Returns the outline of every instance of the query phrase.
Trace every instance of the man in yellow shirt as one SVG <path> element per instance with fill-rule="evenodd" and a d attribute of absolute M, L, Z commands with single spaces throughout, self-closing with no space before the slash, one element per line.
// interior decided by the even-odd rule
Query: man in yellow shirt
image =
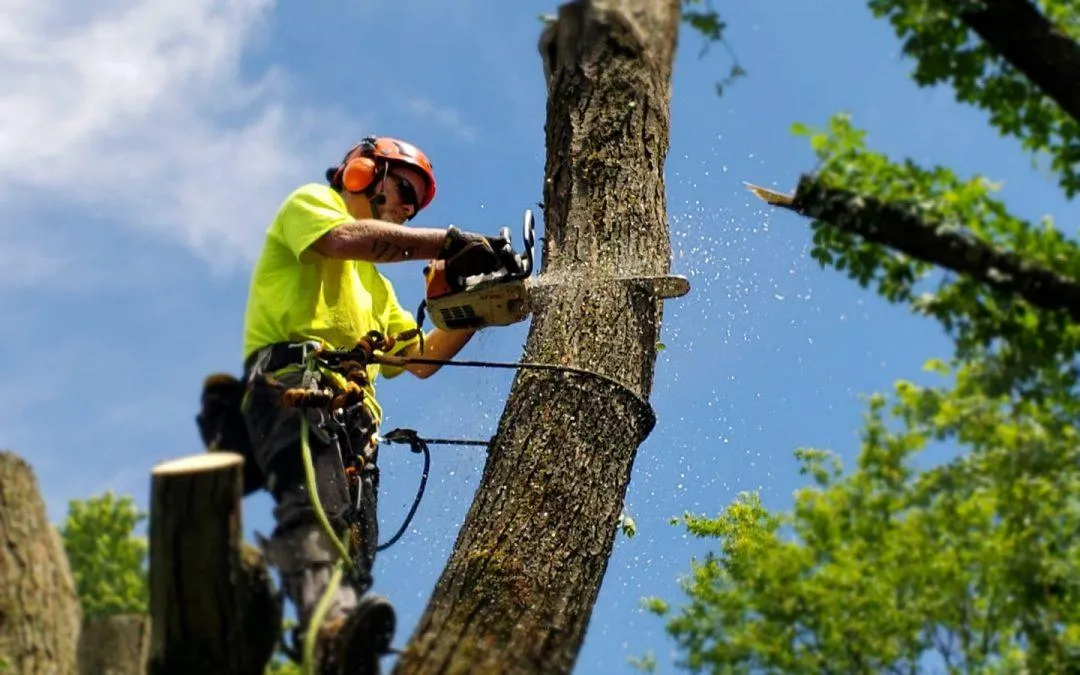
<path fill-rule="evenodd" d="M 348 351 L 372 330 L 391 337 L 418 327 L 413 315 L 401 306 L 389 281 L 379 271 L 375 264 L 442 259 L 453 274 L 468 275 L 495 271 L 500 265 L 495 251 L 505 240 L 462 232 L 455 227 L 429 228 L 404 225 L 434 198 L 436 182 L 430 161 L 417 147 L 398 139 L 369 137 L 350 150 L 340 164 L 327 170 L 328 184 L 305 184 L 286 197 L 270 227 L 252 276 L 244 326 L 243 350 L 248 391 L 243 410 L 254 462 L 275 502 L 275 528 L 266 545 L 269 562 L 281 571 L 284 591 L 298 610 L 298 636 L 306 632 L 311 615 L 326 589 L 339 552 L 314 513 L 302 463 L 300 410 L 282 406 L 278 391 L 258 382 L 268 372 L 284 386 L 300 386 L 305 345 Z M 375 378 L 399 376 L 404 369 L 370 365 L 361 409 L 343 411 L 334 419 L 319 410 L 309 410 L 309 437 L 319 501 L 340 540 L 349 522 L 359 523 L 360 571 L 340 586 L 317 632 L 318 673 L 340 675 L 379 673 L 378 657 L 388 649 L 395 629 L 395 615 L 388 601 L 369 592 L 377 540 L 376 505 L 378 484 L 377 445 L 373 442 L 382 413 L 374 395 Z M 423 357 L 442 360 L 456 355 L 474 334 L 470 330 L 447 332 L 435 329 L 425 335 Z M 345 467 L 359 456 L 359 495 L 350 490 Z M 397 341 L 394 354 L 419 355 L 418 338 Z M 421 379 L 431 376 L 439 366 L 411 364 L 403 368 Z"/>

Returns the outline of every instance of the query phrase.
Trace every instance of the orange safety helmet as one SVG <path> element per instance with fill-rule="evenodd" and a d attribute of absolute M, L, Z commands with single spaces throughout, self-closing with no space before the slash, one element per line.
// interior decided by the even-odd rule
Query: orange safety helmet
<path fill-rule="evenodd" d="M 379 162 L 404 164 L 419 171 L 423 177 L 426 186 L 423 194 L 418 196 L 417 212 L 427 206 L 434 198 L 436 191 L 436 182 L 431 162 L 420 149 L 408 142 L 388 137 L 368 136 L 350 150 L 340 164 L 327 170 L 326 175 L 333 187 L 354 192 L 361 192 L 371 185 L 376 178 L 379 168 Z"/>

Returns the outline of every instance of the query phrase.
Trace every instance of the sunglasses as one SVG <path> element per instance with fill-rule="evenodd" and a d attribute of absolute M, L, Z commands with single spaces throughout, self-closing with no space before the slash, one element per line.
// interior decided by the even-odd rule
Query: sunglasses
<path fill-rule="evenodd" d="M 415 189 L 410 181 L 399 175 L 395 174 L 391 174 L 396 181 L 401 199 L 404 204 L 411 206 L 415 209 L 418 208 L 419 200 Z"/>

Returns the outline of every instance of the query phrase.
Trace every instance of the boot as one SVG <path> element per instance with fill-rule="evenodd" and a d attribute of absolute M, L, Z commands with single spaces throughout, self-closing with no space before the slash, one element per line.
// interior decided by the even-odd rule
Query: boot
<path fill-rule="evenodd" d="M 357 605 L 347 616 L 338 618 L 327 623 L 319 635 L 318 659 L 319 665 L 317 672 L 321 675 L 381 675 L 380 658 L 389 652 L 396 628 L 396 616 L 392 606 L 384 597 L 369 593 L 362 597 Z"/>

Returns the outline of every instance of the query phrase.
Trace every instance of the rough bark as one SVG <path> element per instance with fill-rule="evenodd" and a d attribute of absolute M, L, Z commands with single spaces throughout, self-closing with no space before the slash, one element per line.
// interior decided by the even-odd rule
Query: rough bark
<path fill-rule="evenodd" d="M 610 281 L 614 277 L 666 275 L 670 264 L 663 171 L 668 146 L 670 80 L 680 7 L 676 0 L 622 0 L 608 2 L 575 1 L 561 6 L 557 19 L 545 31 L 540 44 L 549 93 L 546 135 L 548 152 L 544 190 L 544 265 L 535 288 L 533 319 L 523 360 L 585 368 L 603 377 L 545 371 L 518 371 L 478 489 L 443 575 L 394 672 L 419 673 L 568 673 L 575 663 L 609 559 L 636 450 L 655 422 L 647 400 L 651 389 L 662 311 L 661 303 L 648 283 Z"/>
<path fill-rule="evenodd" d="M 86 618 L 83 623 L 78 646 L 78 675 L 145 675 L 148 656 L 150 625 L 148 616 L 137 614 L 126 614 Z"/>
<path fill-rule="evenodd" d="M 81 615 L 75 584 L 59 534 L 48 520 L 47 511 L 32 469 L 25 460 L 12 453 L 0 451 L 0 663 L 6 662 L 8 672 L 24 675 L 68 675 L 76 670 L 76 651 Z"/>
<path fill-rule="evenodd" d="M 959 229 L 943 227 L 941 223 L 925 221 L 920 211 L 819 183 L 813 176 L 804 175 L 800 179 L 795 195 L 789 196 L 751 185 L 752 190 L 764 200 L 862 237 L 868 241 L 886 246 L 912 257 L 959 273 L 1004 293 L 1014 293 L 1040 309 L 1066 311 L 1074 321 L 1080 321 L 1080 282 L 1034 263 L 1015 253 L 992 246 Z"/>
<path fill-rule="evenodd" d="M 1065 112 L 1080 123 L 1080 45 L 1059 27 L 1048 20 L 1031 0 L 983 0 L 980 11 L 961 12 L 960 18 L 1019 71 L 1062 107 Z"/>
<path fill-rule="evenodd" d="M 159 465 L 153 469 L 150 520 L 150 601 L 151 635 L 148 673 L 155 675 L 174 675 L 204 672 L 222 675 L 261 675 L 271 657 L 280 632 L 282 608 L 276 597 L 262 554 L 242 542 L 241 510 L 243 457 L 234 453 L 217 452 L 195 455 Z"/>

